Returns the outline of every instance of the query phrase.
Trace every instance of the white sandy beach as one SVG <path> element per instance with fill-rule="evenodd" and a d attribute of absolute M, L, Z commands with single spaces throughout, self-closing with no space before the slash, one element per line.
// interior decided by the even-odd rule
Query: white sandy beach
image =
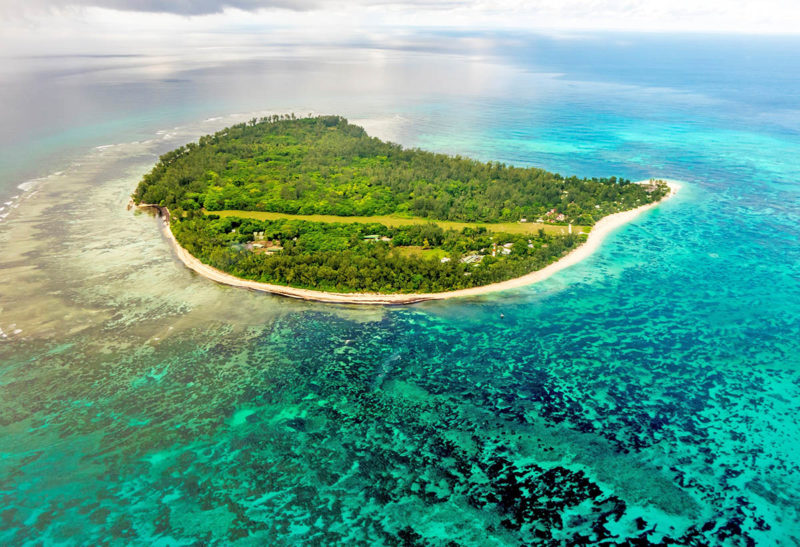
<path fill-rule="evenodd" d="M 391 305 L 411 304 L 424 301 L 475 296 L 522 287 L 545 280 L 560 271 L 578 263 L 588 257 L 598 249 L 604 240 L 611 232 L 635 219 L 644 212 L 657 206 L 677 193 L 681 186 L 679 182 L 660 178 L 669 184 L 671 192 L 661 201 L 604 217 L 594 225 L 586 242 L 559 260 L 542 269 L 517 278 L 494 284 L 447 292 L 418 294 L 335 293 L 289 287 L 241 279 L 226 273 L 203 263 L 180 245 L 169 228 L 169 216 L 164 214 L 163 233 L 174 248 L 177 256 L 188 268 L 209 279 L 222 284 L 295 298 L 331 303 Z"/>

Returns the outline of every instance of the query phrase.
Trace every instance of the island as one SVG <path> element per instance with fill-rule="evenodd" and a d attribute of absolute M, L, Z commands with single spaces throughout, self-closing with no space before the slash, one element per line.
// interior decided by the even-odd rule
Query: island
<path fill-rule="evenodd" d="M 365 130 L 338 116 L 299 117 L 282 114 L 235 125 L 167 153 L 140 182 L 131 199 L 139 206 L 158 208 L 164 220 L 165 233 L 182 261 L 197 272 L 220 283 L 295 297 L 330 302 L 401 304 L 502 290 L 542 279 L 582 258 L 597 246 L 605 233 L 674 193 L 675 186 L 656 178 L 636 184 L 627 179 L 566 177 L 537 168 L 524 168 L 407 148 L 366 135 Z"/>

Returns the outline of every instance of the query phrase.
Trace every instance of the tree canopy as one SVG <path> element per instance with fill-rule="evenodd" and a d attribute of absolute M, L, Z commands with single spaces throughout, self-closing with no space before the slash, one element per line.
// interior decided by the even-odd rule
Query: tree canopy
<path fill-rule="evenodd" d="M 507 280 L 544 267 L 580 244 L 586 236 L 574 234 L 510 234 L 479 227 L 445 229 L 434 222 L 442 220 L 489 223 L 529 220 L 550 223 L 590 225 L 605 215 L 662 199 L 668 188 L 661 182 L 645 187 L 623 179 L 579 179 L 532 168 L 522 168 L 409 149 L 368 136 L 363 129 L 336 115 L 298 119 L 293 116 L 273 116 L 228 128 L 167 153 L 143 179 L 133 195 L 135 202 L 161 205 L 171 210 L 171 229 L 182 246 L 205 263 L 242 278 L 327 291 L 397 293 L 450 291 Z M 287 214 L 354 216 L 402 215 L 424 219 L 419 225 L 389 226 L 379 223 L 316 222 L 297 219 L 260 220 L 213 214 L 221 210 L 263 211 Z"/>
<path fill-rule="evenodd" d="M 433 223 L 389 228 L 380 224 L 328 223 L 293 220 L 259 220 L 190 213 L 185 219 L 171 224 L 174 234 L 181 245 L 203 262 L 239 277 L 269 283 L 339 292 L 407 293 L 447 291 L 483 285 L 514 278 L 544 267 L 581 243 L 585 235 L 547 235 L 542 231 L 534 235 L 491 233 L 484 229 L 445 230 Z"/>
<path fill-rule="evenodd" d="M 537 168 L 522 168 L 411 149 L 368 136 L 363 129 L 336 115 L 310 118 L 272 117 L 233 126 L 163 155 L 152 171 L 143 178 L 134 195 L 136 201 L 163 205 L 173 209 L 218 211 L 230 209 L 302 214 L 325 214 L 349 216 L 404 214 L 431 219 L 482 222 L 518 221 L 523 218 L 548 222 L 590 225 L 605 215 L 661 199 L 666 191 L 660 188 L 653 192 L 621 178 L 595 179 L 566 178 Z"/>

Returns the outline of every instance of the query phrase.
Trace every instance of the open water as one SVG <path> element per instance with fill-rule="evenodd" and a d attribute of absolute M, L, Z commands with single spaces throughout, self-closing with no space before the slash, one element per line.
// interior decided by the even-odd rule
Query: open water
<path fill-rule="evenodd" d="M 5 59 L 0 90 L 0 442 L 0 544 L 18 544 L 465 545 L 680 543 L 727 545 L 797 545 L 800 540 L 800 88 L 799 40 L 786 38 L 605 35 L 558 37 L 429 35 L 403 48 L 264 49 L 235 60 L 124 57 Z M 313 304 L 219 286 L 187 271 L 173 258 L 152 217 L 126 210 L 129 194 L 160 153 L 253 114 L 290 111 L 343 114 L 380 136 L 411 146 L 588 176 L 665 177 L 686 181 L 679 196 L 613 234 L 595 256 L 535 286 L 480 298 L 393 308 L 367 308 Z"/>

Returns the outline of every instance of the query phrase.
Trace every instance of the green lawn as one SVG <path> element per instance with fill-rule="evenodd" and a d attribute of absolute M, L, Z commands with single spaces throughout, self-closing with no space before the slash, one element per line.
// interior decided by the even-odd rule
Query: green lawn
<path fill-rule="evenodd" d="M 418 256 L 421 258 L 434 258 L 438 260 L 448 256 L 447 252 L 440 248 L 433 248 L 427 249 L 420 246 L 404 246 L 400 247 L 396 247 L 392 250 L 402 256 Z"/>
<path fill-rule="evenodd" d="M 492 232 L 501 232 L 515 234 L 529 234 L 536 233 L 540 228 L 549 234 L 568 234 L 568 226 L 534 223 L 529 222 L 525 223 L 512 222 L 502 223 L 479 223 L 433 220 L 416 217 L 403 217 L 391 215 L 373 216 L 303 215 L 256 211 L 232 210 L 224 210 L 222 211 L 206 211 L 207 214 L 215 214 L 225 218 L 231 216 L 261 220 L 295 219 L 315 222 L 338 223 L 379 223 L 391 227 L 404 226 L 433 222 L 445 230 L 452 229 L 459 231 L 466 227 L 475 228 L 481 226 Z M 581 226 L 573 226 L 573 233 L 589 232 L 590 228 Z"/>

